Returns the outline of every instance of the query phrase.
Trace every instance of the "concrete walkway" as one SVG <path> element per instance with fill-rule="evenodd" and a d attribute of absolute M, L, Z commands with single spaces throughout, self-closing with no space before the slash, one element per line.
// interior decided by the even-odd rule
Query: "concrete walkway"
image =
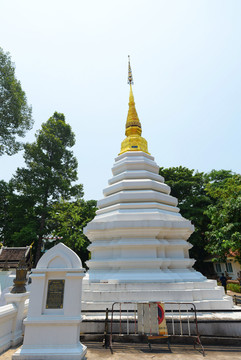
<path fill-rule="evenodd" d="M 114 352 L 112 355 L 109 349 L 103 348 L 101 343 L 91 342 L 83 342 L 88 348 L 86 359 L 89 360 L 140 360 L 159 360 L 157 359 L 166 360 L 187 360 L 204 359 L 202 355 L 190 345 L 171 345 L 171 354 L 168 350 L 166 344 L 158 345 L 157 344 L 153 345 L 153 351 L 151 352 L 146 344 L 138 344 L 114 343 L 113 348 Z M 206 358 L 212 360 L 241 360 L 241 347 L 227 346 L 223 347 L 211 346 L 205 346 Z M 11 360 L 11 356 L 17 349 L 10 349 L 0 356 L 0 360 Z"/>

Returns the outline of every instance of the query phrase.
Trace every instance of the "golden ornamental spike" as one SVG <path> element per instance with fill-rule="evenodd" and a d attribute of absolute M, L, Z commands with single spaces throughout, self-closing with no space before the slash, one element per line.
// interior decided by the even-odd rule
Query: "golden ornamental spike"
<path fill-rule="evenodd" d="M 132 89 L 133 79 L 131 67 L 130 62 L 130 56 L 128 56 L 128 83 L 130 86 L 129 102 L 129 106 L 127 118 L 126 123 L 126 128 L 125 132 L 126 138 L 122 141 L 121 146 L 121 151 L 119 155 L 128 151 L 142 151 L 148 154 L 148 150 L 147 141 L 141 136 L 142 132 L 141 125 L 135 106 L 134 97 Z"/>

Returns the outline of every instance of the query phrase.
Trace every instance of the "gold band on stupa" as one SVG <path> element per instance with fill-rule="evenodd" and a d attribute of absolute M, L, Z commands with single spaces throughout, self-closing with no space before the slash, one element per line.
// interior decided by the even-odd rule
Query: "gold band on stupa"
<path fill-rule="evenodd" d="M 130 64 L 130 58 L 128 55 L 128 83 L 130 86 L 129 102 L 129 106 L 127 118 L 126 123 L 126 128 L 125 132 L 126 138 L 122 141 L 121 146 L 121 151 L 119 155 L 125 152 L 130 151 L 142 151 L 148 154 L 148 148 L 147 141 L 141 136 L 142 132 L 141 125 L 135 106 L 134 97 L 132 89 L 133 79 L 132 72 Z"/>

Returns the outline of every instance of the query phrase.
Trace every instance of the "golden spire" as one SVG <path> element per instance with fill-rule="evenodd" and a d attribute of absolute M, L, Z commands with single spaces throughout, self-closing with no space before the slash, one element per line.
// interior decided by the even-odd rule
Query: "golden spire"
<path fill-rule="evenodd" d="M 140 129 L 135 129 L 138 133 L 140 136 L 142 131 L 141 128 L 141 124 L 139 120 L 137 112 L 135 106 L 134 98 L 132 90 L 132 86 L 130 83 L 129 105 L 129 107 L 126 124 L 126 128 L 125 135 L 128 136 L 131 134 L 133 129 L 130 128 L 134 127 L 138 127 Z"/>
<path fill-rule="evenodd" d="M 128 56 L 128 83 L 130 86 L 129 102 L 129 106 L 126 124 L 126 129 L 125 133 L 126 137 L 121 144 L 121 151 L 119 155 L 125 152 L 130 151 L 142 151 L 149 154 L 148 152 L 147 141 L 141 136 L 142 132 L 141 126 L 135 106 L 134 98 L 132 89 L 133 79 L 131 67 L 130 62 L 130 56 Z"/>

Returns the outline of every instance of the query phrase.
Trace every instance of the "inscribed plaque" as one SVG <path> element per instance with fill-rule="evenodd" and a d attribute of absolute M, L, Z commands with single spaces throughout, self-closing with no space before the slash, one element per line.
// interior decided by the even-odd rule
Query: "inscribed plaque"
<path fill-rule="evenodd" d="M 65 280 L 49 280 L 48 283 L 47 297 L 46 306 L 47 309 L 62 309 L 63 307 L 64 290 L 64 286 Z"/>

